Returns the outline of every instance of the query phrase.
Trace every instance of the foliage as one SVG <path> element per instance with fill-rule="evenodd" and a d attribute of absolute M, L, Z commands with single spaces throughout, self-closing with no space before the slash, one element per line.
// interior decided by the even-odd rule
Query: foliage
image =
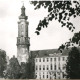
<path fill-rule="evenodd" d="M 20 77 L 20 66 L 18 62 L 17 58 L 14 57 L 10 59 L 10 61 L 9 65 L 8 65 L 6 70 L 5 73 L 5 78 L 12 79 L 19 79 Z"/>
<path fill-rule="evenodd" d="M 39 35 L 42 28 L 46 27 L 47 28 L 50 21 L 52 21 L 54 19 L 58 21 L 60 23 L 61 23 L 62 28 L 64 26 L 65 26 L 70 30 L 73 32 L 75 28 L 73 24 L 74 23 L 71 23 L 70 19 L 72 18 L 70 17 L 77 18 L 75 17 L 80 16 L 80 5 L 78 1 L 72 1 L 74 2 L 68 1 L 31 1 L 31 5 L 32 3 L 35 7 L 35 11 L 37 9 L 41 9 L 39 8 L 43 7 L 48 10 L 48 14 L 47 17 L 45 17 L 42 21 L 41 19 L 37 27 L 35 33 L 36 31 L 37 35 Z"/>
<path fill-rule="evenodd" d="M 80 47 L 80 31 L 76 33 L 74 33 L 73 37 L 69 39 L 69 41 L 64 44 L 62 44 L 59 48 L 59 50 L 62 50 L 66 48 L 68 49 L 69 46 L 76 46 L 73 44 L 79 45 Z"/>
<path fill-rule="evenodd" d="M 27 68 L 28 64 L 23 62 L 21 64 L 21 68 L 20 72 L 21 74 L 20 79 L 26 79 L 27 78 L 28 68 L 27 70 L 28 66 Z"/>
<path fill-rule="evenodd" d="M 2 50 L 0 50 L 0 76 L 1 78 L 4 77 L 4 73 L 3 73 L 6 68 L 7 63 L 6 58 L 6 52 Z"/>
<path fill-rule="evenodd" d="M 6 70 L 5 73 L 5 78 L 12 79 L 33 79 L 34 77 L 34 70 L 33 68 L 34 64 L 32 62 L 32 60 L 29 60 L 28 64 L 26 61 L 26 63 L 22 62 L 20 65 L 19 63 L 17 59 L 17 58 L 14 57 L 10 59 L 10 61 L 9 65 L 8 65 Z"/>
<path fill-rule="evenodd" d="M 35 63 L 33 58 L 29 58 L 28 69 L 28 79 L 35 79 Z"/>
<path fill-rule="evenodd" d="M 75 48 L 77 47 L 72 47 L 71 51 L 69 53 L 66 67 L 67 77 L 67 78 L 72 79 L 80 79 L 80 53 L 79 49 Z"/>
<path fill-rule="evenodd" d="M 21 74 L 20 79 L 34 79 L 35 77 L 34 73 L 35 75 L 34 70 L 34 63 L 31 58 L 30 60 L 29 58 L 29 62 L 24 63 L 23 61 L 21 64 L 21 68 L 20 72 Z"/>

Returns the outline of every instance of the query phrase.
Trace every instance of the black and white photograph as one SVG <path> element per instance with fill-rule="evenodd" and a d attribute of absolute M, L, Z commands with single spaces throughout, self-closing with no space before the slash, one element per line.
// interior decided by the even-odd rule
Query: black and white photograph
<path fill-rule="evenodd" d="M 36 0 L 11 0 L 0 0 L 0 79 L 47 79 L 51 80 L 56 79 L 80 79 L 80 0 Z"/>

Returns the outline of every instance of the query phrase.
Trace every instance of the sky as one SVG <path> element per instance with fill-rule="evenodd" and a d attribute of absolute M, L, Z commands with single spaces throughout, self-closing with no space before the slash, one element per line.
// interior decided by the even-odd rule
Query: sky
<path fill-rule="evenodd" d="M 57 48 L 62 44 L 69 40 L 73 35 L 75 31 L 76 32 L 78 32 L 80 29 L 80 17 L 78 17 L 74 19 L 72 18 L 71 20 L 76 28 L 75 30 L 73 33 L 70 31 L 65 27 L 62 28 L 60 23 L 59 22 L 54 20 L 51 22 L 49 24 L 48 28 L 43 28 L 42 31 L 41 31 L 39 36 L 36 35 L 35 31 L 38 24 L 40 20 L 41 20 L 45 17 L 46 17 L 48 13 L 46 9 L 42 8 L 37 10 L 34 10 L 34 6 L 30 4 L 30 1 L 28 0 L 0 0 L 0 49 L 2 49 L 6 51 L 7 56 L 11 57 L 10 58 L 14 55 L 17 56 L 17 48 L 16 44 L 18 35 L 18 26 L 17 22 L 19 21 L 18 17 L 19 17 L 21 13 L 22 1 L 24 1 L 24 5 L 26 9 L 26 14 L 28 17 L 29 27 L 28 25 L 29 29 L 30 45 L 30 50 L 38 50 L 49 49 L 53 49 Z"/>

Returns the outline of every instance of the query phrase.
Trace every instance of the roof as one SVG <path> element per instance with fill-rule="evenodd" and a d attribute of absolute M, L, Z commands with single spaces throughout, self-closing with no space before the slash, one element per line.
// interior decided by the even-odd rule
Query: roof
<path fill-rule="evenodd" d="M 39 50 L 31 51 L 30 54 L 31 52 L 31 56 L 32 58 L 41 57 L 53 57 L 61 55 L 63 56 L 67 56 L 70 50 L 71 49 L 66 49 L 62 51 L 62 53 L 57 49 L 49 49 L 45 50 Z"/>

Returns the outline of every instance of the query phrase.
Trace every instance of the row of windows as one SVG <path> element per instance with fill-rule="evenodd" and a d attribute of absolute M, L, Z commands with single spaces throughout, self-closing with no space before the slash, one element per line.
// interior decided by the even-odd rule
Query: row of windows
<path fill-rule="evenodd" d="M 43 74 L 44 75 L 39 74 L 37 75 L 36 73 L 36 78 L 43 79 L 45 78 L 48 79 L 50 78 L 51 80 L 54 76 L 54 78 L 55 79 L 65 78 L 65 76 L 64 72 L 62 72 L 62 76 L 61 77 L 60 72 L 57 72 L 57 74 L 55 73 L 51 74 L 50 73 L 45 75 Z M 53 76 L 52 77 L 53 74 L 55 75 Z"/>
<path fill-rule="evenodd" d="M 51 64 L 49 69 L 49 65 L 45 66 L 47 65 L 40 66 L 42 65 L 37 66 L 36 64 L 35 68 L 37 70 L 54 70 L 52 69 L 57 70 L 57 65 L 56 64 L 54 65 Z M 65 63 L 62 67 L 63 71 L 64 70 L 66 66 L 65 67 Z M 58 70 L 61 70 L 60 65 L 59 63 L 58 68 Z"/>
<path fill-rule="evenodd" d="M 57 61 L 57 58 L 59 62 L 61 59 L 60 57 L 56 58 L 57 57 L 53 58 L 43 58 L 43 60 L 40 59 L 42 58 L 36 59 L 36 62 L 39 62 L 37 61 L 42 62 L 40 61 L 44 62 L 47 61 L 47 62 L 51 61 L 52 62 L 54 58 L 54 61 Z M 62 57 L 62 61 L 65 61 L 66 59 L 66 57 Z"/>

